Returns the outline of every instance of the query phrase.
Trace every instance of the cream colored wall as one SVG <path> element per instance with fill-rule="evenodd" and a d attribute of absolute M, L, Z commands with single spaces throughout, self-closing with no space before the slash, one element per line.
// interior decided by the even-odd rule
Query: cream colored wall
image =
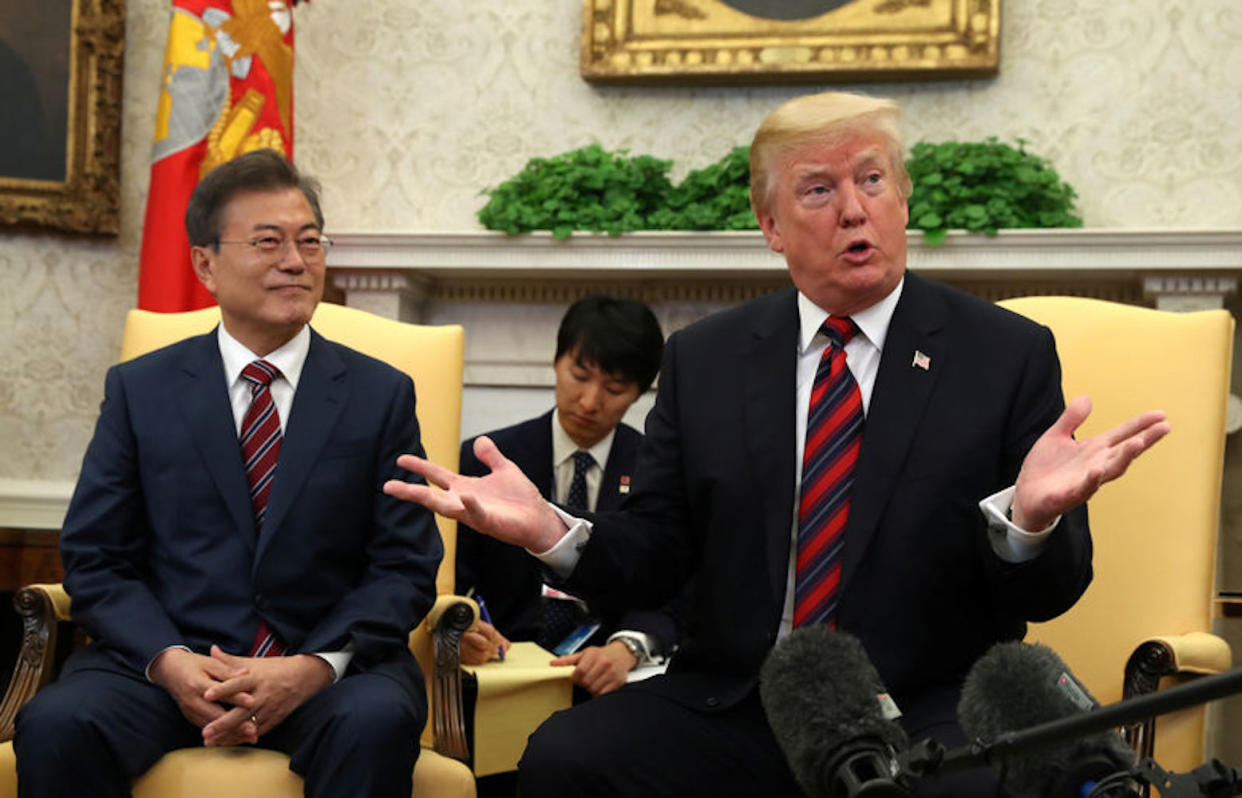
<path fill-rule="evenodd" d="M 298 8 L 296 95 L 297 161 L 325 182 L 328 225 L 338 230 L 474 230 L 480 190 L 515 172 L 531 154 L 553 154 L 591 141 L 671 158 L 688 168 L 704 165 L 746 139 L 767 109 L 807 87 L 705 88 L 596 88 L 577 77 L 580 0 L 438 2 L 317 0 Z M 1242 227 L 1242 9 L 1235 0 L 1027 0 L 1005 4 L 1001 75 L 993 80 L 869 86 L 902 100 L 908 111 L 909 139 L 1024 137 L 1078 188 L 1088 225 L 1103 227 Z M 156 92 L 166 32 L 168 0 L 129 0 L 125 85 L 122 232 L 116 242 L 0 232 L 0 479 L 73 480 L 97 410 L 104 371 L 117 354 L 122 316 L 136 298 L 136 269 Z"/>

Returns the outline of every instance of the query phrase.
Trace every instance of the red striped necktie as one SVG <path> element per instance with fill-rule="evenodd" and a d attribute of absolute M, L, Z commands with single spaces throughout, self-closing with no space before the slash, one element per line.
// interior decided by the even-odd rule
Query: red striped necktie
<path fill-rule="evenodd" d="M 795 579 L 794 628 L 825 623 L 834 628 L 838 601 L 845 527 L 848 516 L 854 468 L 858 458 L 863 422 L 861 393 L 846 363 L 845 345 L 859 330 L 849 317 L 829 317 L 819 330 L 830 339 L 817 368 L 808 409 L 800 496 Z"/>
<path fill-rule="evenodd" d="M 242 422 L 240 440 L 255 521 L 256 533 L 261 532 L 281 447 L 282 437 L 279 414 L 270 392 L 270 383 L 282 374 L 276 367 L 264 360 L 255 360 L 244 367 L 241 377 L 250 384 L 251 402 Z M 285 650 L 283 644 L 268 628 L 265 622 L 261 620 L 250 651 L 250 656 L 281 656 Z"/>

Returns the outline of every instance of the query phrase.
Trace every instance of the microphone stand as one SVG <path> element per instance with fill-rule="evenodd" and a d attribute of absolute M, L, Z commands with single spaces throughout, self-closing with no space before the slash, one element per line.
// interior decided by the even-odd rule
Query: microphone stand
<path fill-rule="evenodd" d="M 1155 693 L 1126 700 L 1041 724 L 1019 731 L 1001 733 L 993 741 L 976 740 L 968 746 L 950 750 L 935 741 L 925 740 L 915 744 L 901 756 L 899 779 L 908 784 L 925 777 L 995 764 L 1012 755 L 1040 749 L 1056 743 L 1105 731 L 1174 711 L 1195 706 L 1242 692 L 1242 667 L 1224 673 L 1205 677 Z M 1209 767 L 1222 778 L 1225 766 L 1217 762 L 1209 763 L 1184 776 L 1169 774 L 1148 759 L 1150 770 L 1144 772 L 1142 763 L 1131 776 L 1142 779 L 1145 775 L 1156 780 L 1149 782 L 1159 790 L 1163 783 L 1181 789 L 1181 779 L 1199 779 L 1195 775 Z M 1239 789 L 1237 777 L 1222 787 L 1217 777 L 1204 773 L 1206 788 L 1217 792 L 1161 793 L 1165 798 L 1179 798 L 1203 795 L 1212 798 L 1242 794 L 1242 792 L 1220 792 L 1221 789 Z"/>
<path fill-rule="evenodd" d="M 1086 798 L 1105 798 L 1116 795 L 1128 796 L 1134 794 L 1129 785 L 1135 781 L 1155 788 L 1162 798 L 1228 798 L 1242 794 L 1242 773 L 1215 759 L 1210 761 L 1187 773 L 1173 773 L 1165 770 L 1151 758 L 1146 758 L 1129 771 L 1119 773 L 1104 779 L 1088 794 Z"/>

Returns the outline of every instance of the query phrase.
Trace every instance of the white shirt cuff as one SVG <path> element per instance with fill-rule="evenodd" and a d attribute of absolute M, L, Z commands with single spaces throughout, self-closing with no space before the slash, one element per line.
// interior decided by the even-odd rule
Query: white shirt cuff
<path fill-rule="evenodd" d="M 332 668 L 334 676 L 333 683 L 339 681 L 344 675 L 353 655 L 352 645 L 348 645 L 346 649 L 338 652 L 314 652 L 314 656 L 320 657 Z M 179 649 L 187 651 L 193 651 L 186 645 L 173 645 L 162 650 L 151 659 L 144 670 L 144 674 L 149 682 L 153 682 L 151 678 L 151 667 L 161 654 L 172 649 Z"/>
<path fill-rule="evenodd" d="M 636 630 L 619 630 L 607 638 L 607 643 L 623 638 L 633 641 L 638 647 L 637 661 L 635 667 L 639 667 L 657 662 L 657 659 L 663 660 L 654 656 L 655 641 L 650 635 Z"/>
<path fill-rule="evenodd" d="M 1002 560 L 1015 564 L 1032 560 L 1042 552 L 1048 536 L 1060 521 L 1061 516 L 1057 516 L 1046 528 L 1037 532 L 1029 532 L 1015 525 L 1009 517 L 1016 486 L 1011 486 L 980 501 L 979 506 L 987 520 L 989 540 L 994 551 Z"/>
<path fill-rule="evenodd" d="M 166 647 L 153 656 L 147 664 L 144 670 L 144 674 L 148 682 L 154 684 L 151 675 L 151 669 L 155 661 L 165 652 L 174 649 L 180 649 L 188 652 L 192 651 L 189 647 L 181 644 L 177 644 Z"/>
<path fill-rule="evenodd" d="M 572 516 L 553 504 L 549 503 L 552 508 L 569 528 L 563 537 L 549 549 L 543 552 L 527 551 L 546 565 L 560 578 L 567 578 L 573 571 L 591 535 L 592 525 L 589 521 Z"/>
<path fill-rule="evenodd" d="M 313 655 L 318 657 L 325 661 L 332 669 L 334 674 L 333 683 L 339 681 L 344 675 L 352 659 L 353 653 L 352 644 L 347 646 L 344 650 L 333 652 L 313 652 Z"/>

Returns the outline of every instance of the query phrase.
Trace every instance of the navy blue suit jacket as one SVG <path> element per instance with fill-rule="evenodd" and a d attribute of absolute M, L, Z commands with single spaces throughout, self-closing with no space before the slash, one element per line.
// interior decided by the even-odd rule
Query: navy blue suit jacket
<path fill-rule="evenodd" d="M 213 642 L 231 654 L 247 654 L 261 618 L 287 645 L 290 653 L 333 651 L 353 644 L 352 669 L 383 670 L 420 697 L 424 681 L 407 647 L 407 634 L 435 601 L 434 577 L 443 548 L 429 511 L 382 494 L 382 483 L 400 472 L 394 461 L 401 452 L 423 453 L 418 436 L 413 387 L 408 377 L 387 365 L 312 333 L 310 346 L 288 418 L 264 527 L 257 536 L 216 333 L 191 338 L 109 369 L 100 417 L 61 533 L 60 544 L 73 617 L 96 641 L 73 658 L 71 667 L 103 667 L 141 674 L 156 653 L 177 644 L 205 654 Z"/>
<path fill-rule="evenodd" d="M 521 548 L 495 540 L 464 525 L 459 525 L 456 558 L 456 587 L 461 594 L 473 587 L 485 600 L 497 628 L 511 640 L 537 640 L 540 627 L 540 592 L 546 575 L 540 563 Z M 540 416 L 487 434 L 499 448 L 534 483 L 546 500 L 553 498 L 553 454 L 551 429 L 553 410 Z M 617 426 L 610 454 L 602 475 L 596 512 L 618 510 L 628 494 L 622 492 L 622 478 L 632 479 L 642 434 L 623 423 Z M 651 634 L 659 646 L 661 655 L 669 653 L 679 638 L 678 622 L 672 610 L 636 610 L 625 606 L 603 614 L 604 627 L 589 641 L 598 645 L 619 628 Z M 461 444 L 460 474 L 472 476 L 485 475 L 489 470 L 474 456 L 474 437 Z"/>
<path fill-rule="evenodd" d="M 1064 515 L 1039 557 L 1018 566 L 1004 562 L 992 551 L 977 501 L 1013 483 L 1025 454 L 1063 409 L 1059 364 L 1050 330 L 980 299 L 909 273 L 888 330 L 864 427 L 844 545 L 838 627 L 859 636 L 881 676 L 903 708 L 935 692 L 952 714 L 953 697 L 967 668 L 995 641 L 1022 639 L 1027 621 L 1048 619 L 1066 610 L 1084 591 L 1091 577 L 1091 545 L 1084 506 Z M 593 534 L 566 586 L 605 606 L 655 606 L 677 594 L 691 577 L 690 625 L 666 676 L 640 684 L 707 712 L 732 705 L 748 694 L 777 635 L 789 569 L 795 474 L 795 389 L 799 318 L 795 290 L 787 289 L 712 316 L 674 334 L 666 344 L 658 397 L 648 419 L 633 492 L 623 512 L 597 514 Z M 927 370 L 912 364 L 916 350 L 931 359 Z"/>

